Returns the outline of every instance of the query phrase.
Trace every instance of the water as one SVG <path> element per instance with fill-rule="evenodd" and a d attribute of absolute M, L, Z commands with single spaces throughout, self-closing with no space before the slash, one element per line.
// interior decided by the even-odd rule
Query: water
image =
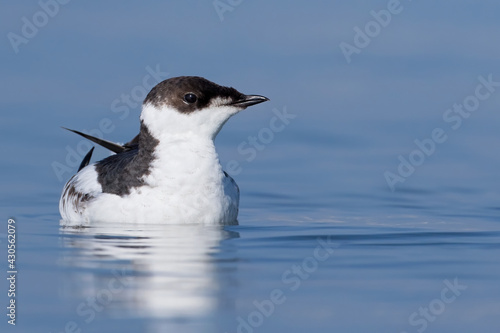
<path fill-rule="evenodd" d="M 118 330 L 125 332 L 320 332 L 389 332 L 498 331 L 500 259 L 500 231 L 498 227 L 498 203 L 490 191 L 479 189 L 474 182 L 462 182 L 459 187 L 447 186 L 448 180 L 429 185 L 429 189 L 406 186 L 394 192 L 375 183 L 383 183 L 382 174 L 374 181 L 371 173 L 380 166 L 375 158 L 371 164 L 351 165 L 348 158 L 323 159 L 331 148 L 311 145 L 311 150 L 305 154 L 309 162 L 296 157 L 301 145 L 288 145 L 295 135 L 292 130 L 267 148 L 237 176 L 242 190 L 240 225 L 227 227 L 118 225 L 96 226 L 85 228 L 60 228 L 57 209 L 59 187 L 53 184 L 45 195 L 27 195 L 21 203 L 16 194 L 4 200 L 4 207 L 17 212 L 18 252 L 18 329 L 23 332 L 105 332 Z M 360 155 L 365 149 L 362 145 L 352 146 L 347 138 L 335 137 L 323 132 L 323 143 L 337 141 L 336 154 Z M 219 139 L 221 155 L 230 156 L 235 147 L 224 139 L 233 135 L 230 130 Z M 325 173 L 329 166 L 335 168 L 335 172 Z M 448 177 L 462 177 L 450 171 Z M 280 155 L 280 159 L 273 158 L 273 152 Z"/>
<path fill-rule="evenodd" d="M 242 1 L 220 19 L 211 1 L 98 3 L 70 1 L 14 53 L 7 33 L 22 34 L 23 17 L 30 21 L 42 9 L 37 1 L 3 3 L 0 24 L 3 40 L 1 87 L 0 152 L 0 256 L 5 277 L 7 269 L 7 218 L 14 217 L 17 228 L 17 327 L 8 326 L 6 316 L 1 312 L 0 332 L 245 332 L 500 332 L 500 257 L 499 124 L 500 87 L 479 91 L 492 93 L 467 116 L 446 122 L 447 110 L 475 94 L 481 77 L 499 81 L 498 3 L 401 1 L 404 9 L 347 63 L 338 45 L 343 42 L 353 43 L 356 26 L 363 28 L 373 19 L 371 12 L 387 8 L 387 1 L 326 2 Z M 246 110 L 229 121 L 215 141 L 224 168 L 231 169 L 242 191 L 238 227 L 111 225 L 76 229 L 60 227 L 57 204 L 64 183 L 77 169 L 67 150 L 85 148 L 78 137 L 62 130 L 58 126 L 103 133 L 106 139 L 125 142 L 137 133 L 142 92 L 155 81 L 178 75 L 199 75 L 250 94 L 263 94 L 272 100 Z M 0 280 L 1 306 L 6 314 L 8 281 Z M 388 171 L 401 178 L 390 187 L 384 176 Z M 431 147 L 428 142 L 437 128 L 443 132 Z M 107 156 L 103 149 L 96 149 L 94 160 Z M 401 159 L 414 161 L 414 166 L 399 167 Z M 293 116 L 277 122 L 273 119 L 287 112 Z M 252 146 L 249 137 L 259 137 L 259 147 Z M 67 168 L 54 172 L 54 161 Z M 122 100 L 123 95 L 133 96 L 129 105 Z M 425 153 L 414 141 L 426 143 Z"/>

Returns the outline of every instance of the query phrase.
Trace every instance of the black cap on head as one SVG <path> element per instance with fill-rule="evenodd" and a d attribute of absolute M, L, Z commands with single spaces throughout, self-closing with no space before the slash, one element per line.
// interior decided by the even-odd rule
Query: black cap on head
<path fill-rule="evenodd" d="M 151 104 L 156 107 L 160 107 L 163 105 L 170 105 L 180 112 L 185 113 L 190 113 L 202 109 L 208 105 L 212 99 L 219 97 L 228 98 L 233 102 L 243 99 L 245 95 L 230 87 L 224 87 L 203 78 L 194 76 L 182 76 L 165 80 L 156 85 L 149 93 L 144 101 L 144 104 Z"/>

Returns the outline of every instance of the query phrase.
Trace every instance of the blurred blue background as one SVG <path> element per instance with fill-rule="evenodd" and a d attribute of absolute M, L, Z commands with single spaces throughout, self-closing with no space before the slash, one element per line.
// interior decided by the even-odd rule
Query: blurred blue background
<path fill-rule="evenodd" d="M 243 239 L 245 227 L 260 230 L 265 239 L 267 227 L 277 225 L 286 233 L 290 224 L 300 224 L 299 234 L 337 234 L 336 225 L 359 228 L 376 225 L 380 229 L 353 229 L 348 232 L 383 233 L 390 227 L 469 232 L 497 232 L 499 216 L 500 122 L 500 87 L 494 85 L 488 96 L 454 130 L 443 118 L 448 109 L 474 95 L 482 77 L 500 83 L 500 45 L 498 41 L 500 3 L 496 1 L 285 1 L 115 1 L 97 2 L 43 1 L 3 2 L 0 15 L 1 47 L 0 83 L 1 101 L 1 215 L 26 221 L 18 228 L 32 243 L 23 242 L 27 271 L 24 276 L 25 304 L 56 295 L 31 290 L 28 286 L 54 277 L 47 270 L 65 270 L 59 263 L 58 218 L 57 204 L 63 184 L 76 172 L 77 162 L 91 146 L 59 126 L 88 131 L 99 129 L 106 139 L 124 143 L 137 134 L 141 100 L 153 84 L 172 76 L 198 75 L 249 94 L 262 94 L 272 101 L 243 111 L 228 122 L 216 141 L 222 165 L 235 160 L 242 169 L 233 175 L 242 191 L 239 233 Z M 309 320 L 317 320 L 318 329 L 342 327 L 343 331 L 403 330 L 410 312 L 433 299 L 425 296 L 421 302 L 415 301 L 398 317 L 383 321 L 384 314 L 367 310 L 365 324 L 353 329 L 355 315 L 339 317 L 335 325 L 322 316 L 304 315 Z M 433 150 L 404 182 L 396 182 L 392 191 L 386 180 L 387 172 L 398 175 L 399 157 L 408 160 L 417 147 L 414 141 L 430 139 L 435 128 L 443 129 L 448 139 Z M 498 305 L 465 323 L 443 319 L 434 329 L 498 331 Z M 249 137 L 262 138 L 276 112 L 293 114 L 286 126 L 258 149 L 254 160 L 241 153 L 241 147 L 251 147 Z M 498 260 L 473 268 L 486 275 L 475 279 L 478 284 L 499 279 Z M 287 321 L 282 313 L 261 330 L 271 332 Z M 477 257 L 498 257 L 498 243 L 494 241 Z M 273 245 L 248 255 L 259 264 L 259 256 L 269 252 Z M 46 318 L 45 328 L 59 327 L 52 312 Z M 356 47 L 357 51 L 346 57 L 340 45 Z M 93 160 L 108 156 L 104 149 L 97 149 Z M 323 297 L 321 289 L 311 291 L 313 301 Z M 432 258 L 437 249 L 425 247 L 422 251 Z M 456 251 L 444 259 L 443 268 L 455 257 Z M 33 331 L 27 314 L 20 321 Z M 443 273 L 435 282 L 438 287 L 447 275 Z M 63 296 L 51 305 L 66 303 Z M 33 253 L 46 254 L 35 261 Z M 307 229 L 318 222 L 321 229 Z M 489 294 L 499 296 L 497 286 Z M 37 308 L 34 304 L 29 313 L 35 315 Z M 286 246 L 270 252 L 288 251 Z M 461 319 L 466 310 L 453 316 Z M 258 290 L 258 285 L 249 285 L 250 290 Z M 296 301 L 293 310 L 302 309 Z M 375 16 L 386 20 L 381 25 Z M 433 272 L 431 265 L 422 271 Z M 365 247 L 358 254 L 367 255 Z M 466 265 L 461 273 L 471 271 Z M 325 282 L 332 277 L 325 273 Z"/>
<path fill-rule="evenodd" d="M 110 2 L 95 4 L 72 2 L 59 6 L 58 11 L 27 43 L 16 44 L 19 52 L 15 52 L 7 33 L 22 36 L 23 16 L 32 22 L 34 15 L 43 8 L 35 1 L 26 1 L 21 4 L 3 4 L 1 25 L 3 34 L 2 43 L 2 134 L 10 144 L 3 145 L 2 176 L 15 181 L 9 192 L 20 189 L 41 194 L 58 192 L 62 183 L 53 170 L 52 161 L 65 163 L 67 144 L 75 149 L 80 139 L 62 130 L 58 126 L 89 130 L 99 128 L 100 119 L 109 118 L 114 130 L 104 135 L 109 140 L 126 141 L 137 132 L 140 106 L 126 106 L 129 116 L 113 111 L 113 102 L 143 83 L 148 67 L 161 73 L 162 78 L 181 75 L 198 75 L 245 92 L 269 96 L 272 102 L 240 114 L 231 120 L 218 138 L 222 160 L 244 160 L 234 148 L 268 124 L 272 108 L 284 109 L 298 116 L 253 162 L 240 177 L 240 182 L 255 178 L 251 169 L 257 170 L 270 157 L 281 166 L 300 163 L 304 168 L 321 168 L 320 172 L 303 174 L 311 183 L 300 192 L 340 188 L 361 192 L 388 188 L 383 173 L 397 170 L 399 154 L 407 155 L 415 148 L 413 140 L 429 137 L 433 128 L 445 126 L 442 113 L 474 92 L 478 76 L 491 74 L 500 80 L 496 64 L 500 50 L 495 40 L 497 3 L 492 1 L 424 2 L 401 2 L 400 11 L 380 33 L 348 63 L 339 46 L 343 42 L 354 45 L 354 27 L 363 27 L 375 18 L 369 12 L 387 9 L 386 1 L 327 2 L 317 1 L 302 3 L 234 1 L 237 5 L 217 10 L 212 1 L 154 2 Z M 436 179 L 442 186 L 459 187 L 467 179 L 472 186 L 497 192 L 499 154 L 494 150 L 499 140 L 496 129 L 500 94 L 493 93 L 457 132 L 450 133 L 449 138 L 400 188 L 437 186 Z M 294 155 L 279 156 L 283 143 L 294 146 Z M 287 183 L 288 177 L 275 174 L 275 182 Z M 335 176 L 349 171 L 348 179 Z M 66 170 L 62 179 L 67 180 L 72 174 Z M 136 89 L 136 101 L 142 89 Z"/>

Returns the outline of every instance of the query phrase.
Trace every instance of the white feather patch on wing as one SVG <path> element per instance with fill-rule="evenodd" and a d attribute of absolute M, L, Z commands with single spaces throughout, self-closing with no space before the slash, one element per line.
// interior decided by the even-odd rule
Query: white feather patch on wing
<path fill-rule="evenodd" d="M 90 201 L 93 200 L 102 193 L 102 187 L 98 181 L 98 175 L 94 165 L 90 165 L 84 168 L 70 179 L 65 186 L 59 204 L 60 213 L 64 221 L 71 221 L 72 224 L 85 224 L 89 222 L 87 217 L 85 211 Z"/>

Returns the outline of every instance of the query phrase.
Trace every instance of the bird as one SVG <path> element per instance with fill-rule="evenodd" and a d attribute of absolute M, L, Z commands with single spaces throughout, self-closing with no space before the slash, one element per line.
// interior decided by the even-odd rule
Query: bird
<path fill-rule="evenodd" d="M 64 186 L 59 203 L 59 209 L 62 219 L 60 224 L 84 226 L 105 222 L 120 223 L 184 224 L 221 225 L 238 225 L 239 189 L 233 178 L 222 169 L 213 141 L 224 125 L 232 116 L 249 107 L 270 100 L 262 95 L 246 95 L 231 87 L 222 86 L 198 76 L 181 76 L 164 80 L 153 87 L 144 100 L 140 117 L 140 133 L 127 143 L 122 145 L 88 135 L 78 131 L 70 130 L 87 138 L 115 153 L 95 163 L 90 164 L 93 147 L 82 162 L 78 171 Z"/>

